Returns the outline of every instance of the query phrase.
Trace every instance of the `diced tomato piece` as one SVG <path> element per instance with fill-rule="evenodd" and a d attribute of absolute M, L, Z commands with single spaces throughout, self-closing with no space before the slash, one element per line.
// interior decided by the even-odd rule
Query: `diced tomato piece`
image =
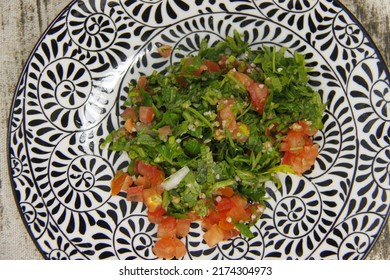
<path fill-rule="evenodd" d="M 178 219 L 177 222 L 176 231 L 176 235 L 180 237 L 184 237 L 187 236 L 190 230 L 191 219 Z"/>
<path fill-rule="evenodd" d="M 220 195 L 228 197 L 230 197 L 235 193 L 233 188 L 228 186 L 227 187 L 219 188 L 215 193 L 216 195 Z"/>
<path fill-rule="evenodd" d="M 248 91 L 250 95 L 252 104 L 256 111 L 261 115 L 262 115 L 264 110 L 269 93 L 267 86 L 264 85 L 257 82 L 252 82 L 247 88 Z"/>
<path fill-rule="evenodd" d="M 216 203 L 216 208 L 218 212 L 226 212 L 230 210 L 234 207 L 235 207 L 235 203 L 229 198 L 225 197 L 220 197 L 220 201 Z"/>
<path fill-rule="evenodd" d="M 211 247 L 215 246 L 215 245 L 224 240 L 225 236 L 223 231 L 219 226 L 215 224 L 216 225 L 212 225 L 210 229 L 207 230 L 203 236 L 203 238 L 208 246 Z"/>
<path fill-rule="evenodd" d="M 178 259 L 183 257 L 185 255 L 187 251 L 184 244 L 178 238 L 174 237 L 164 237 L 157 241 L 155 245 L 152 250 L 157 257 L 169 260 L 174 258 Z"/>
<path fill-rule="evenodd" d="M 302 120 L 297 123 L 294 124 L 289 128 L 294 131 L 301 132 L 306 135 L 311 136 L 312 136 L 317 133 L 318 130 L 315 128 L 311 126 L 309 122 L 305 120 Z"/>
<path fill-rule="evenodd" d="M 155 195 L 159 195 L 156 190 L 155 188 L 146 188 L 144 187 L 143 195 L 144 197 L 144 201 L 147 201 L 148 198 L 153 196 Z"/>
<path fill-rule="evenodd" d="M 142 102 L 143 99 L 141 93 L 140 95 L 141 90 L 147 90 L 147 77 L 145 76 L 140 76 L 138 80 L 137 84 L 132 90 L 133 92 L 138 93 L 138 95 L 133 97 L 132 98 L 133 103 L 138 103 Z"/>
<path fill-rule="evenodd" d="M 314 164 L 319 152 L 319 148 L 317 144 L 313 144 L 313 140 L 310 136 L 315 134 L 317 130 L 310 127 L 309 123 L 305 121 L 300 121 L 290 126 L 290 127 L 285 138 L 279 147 L 280 151 L 284 152 L 282 164 L 290 165 L 296 174 L 300 175 L 309 169 Z"/>
<path fill-rule="evenodd" d="M 158 238 L 169 237 L 176 237 L 176 231 L 177 223 L 175 218 L 171 216 L 164 216 L 158 226 L 157 236 Z"/>
<path fill-rule="evenodd" d="M 111 191 L 112 195 L 116 195 L 122 190 L 126 191 L 133 183 L 133 181 L 131 177 L 127 172 L 122 172 L 124 171 L 121 170 L 117 171 L 115 176 L 113 180 L 111 182 Z"/>
<path fill-rule="evenodd" d="M 200 67 L 192 73 L 194 76 L 200 76 L 203 72 L 207 70 L 207 66 L 205 65 L 200 65 Z"/>
<path fill-rule="evenodd" d="M 147 77 L 143 75 L 139 77 L 137 84 L 137 86 L 145 90 L 147 89 Z"/>
<path fill-rule="evenodd" d="M 149 176 L 153 175 L 153 173 L 159 168 L 157 167 L 149 164 L 145 164 L 142 160 L 136 160 L 134 164 L 134 172 L 135 172 L 143 176 Z"/>
<path fill-rule="evenodd" d="M 231 210 L 227 213 L 227 216 L 231 218 L 234 222 L 237 222 L 248 221 L 250 217 L 244 208 L 237 206 Z"/>
<path fill-rule="evenodd" d="M 289 144 L 286 142 L 281 142 L 279 146 L 279 151 L 280 151 L 284 152 L 289 150 L 290 148 Z"/>
<path fill-rule="evenodd" d="M 203 218 L 201 224 L 202 229 L 206 231 L 209 230 L 214 223 L 211 221 L 210 217 L 207 216 Z"/>
<path fill-rule="evenodd" d="M 167 126 L 164 126 L 158 129 L 158 133 L 160 137 L 166 137 L 171 135 L 172 133 L 171 127 L 169 125 L 165 125 Z"/>
<path fill-rule="evenodd" d="M 127 189 L 127 200 L 130 201 L 142 202 L 144 201 L 143 197 L 143 193 L 144 187 L 142 186 L 132 186 Z"/>
<path fill-rule="evenodd" d="M 137 186 L 141 186 L 142 184 L 142 187 L 145 183 L 145 177 L 144 177 L 140 175 L 138 176 L 137 177 L 135 181 L 135 183 Z"/>
<path fill-rule="evenodd" d="M 227 230 L 231 230 L 234 229 L 234 224 L 233 224 L 229 222 L 226 219 L 224 220 L 219 221 L 218 225 L 223 231 Z"/>
<path fill-rule="evenodd" d="M 228 128 L 231 132 L 235 130 L 237 128 L 237 124 L 235 116 L 231 107 L 225 107 L 218 112 L 218 114 L 221 120 L 222 126 L 224 128 Z"/>
<path fill-rule="evenodd" d="M 289 149 L 298 149 L 303 148 L 308 140 L 308 136 L 307 136 L 301 132 L 291 131 L 289 131 L 286 138 L 286 141 L 289 147 Z"/>
<path fill-rule="evenodd" d="M 126 120 L 125 125 L 126 126 L 124 126 L 127 132 L 132 133 L 136 131 L 136 130 L 134 126 L 133 120 L 130 118 Z"/>
<path fill-rule="evenodd" d="M 126 107 L 126 108 L 121 115 L 121 117 L 125 120 L 131 119 L 133 122 L 134 123 L 138 121 L 138 116 L 136 112 L 134 107 Z"/>
<path fill-rule="evenodd" d="M 247 200 L 239 195 L 237 194 L 231 197 L 232 203 L 233 201 L 235 205 L 227 214 L 227 216 L 231 218 L 234 222 L 247 221 L 248 221 L 250 217 L 247 212 L 246 210 L 247 204 Z"/>
<path fill-rule="evenodd" d="M 141 123 L 143 123 L 147 124 L 151 123 L 155 115 L 154 112 L 153 107 L 149 106 L 140 106 L 139 109 L 139 118 Z"/>
<path fill-rule="evenodd" d="M 282 162 L 284 164 L 289 165 L 293 168 L 294 172 L 298 175 L 300 175 L 311 168 L 312 165 L 314 164 L 317 157 L 319 153 L 317 144 L 316 144 L 309 146 L 305 146 L 301 149 L 300 150 L 288 151 L 284 154 Z"/>
<path fill-rule="evenodd" d="M 246 199 L 247 198 L 245 198 L 238 194 L 233 195 L 231 198 L 230 198 L 233 203 L 238 207 L 246 208 L 246 207 L 248 203 Z"/>
<path fill-rule="evenodd" d="M 143 169 L 146 164 L 144 164 L 142 160 L 135 160 L 134 165 L 134 171 L 135 173 L 143 175 L 140 171 Z"/>
<path fill-rule="evenodd" d="M 158 169 L 154 174 L 154 176 L 153 176 L 148 179 L 152 187 L 156 189 L 157 193 L 162 194 L 164 191 L 163 187 L 162 189 L 162 184 L 164 180 L 165 176 L 163 171 Z"/>
<path fill-rule="evenodd" d="M 235 71 L 230 71 L 230 72 L 246 89 L 249 93 L 251 98 L 251 101 L 253 106 L 259 114 L 263 114 L 264 109 L 269 93 L 268 88 L 263 84 L 256 82 L 247 75 L 243 73 Z"/>
<path fill-rule="evenodd" d="M 223 128 L 227 128 L 232 132 L 237 128 L 237 124 L 235 115 L 232 109 L 232 105 L 236 103 L 236 101 L 232 98 L 228 98 L 226 99 L 221 99 L 218 103 L 218 116 Z"/>
<path fill-rule="evenodd" d="M 210 208 L 208 213 L 206 217 L 203 219 L 208 218 L 210 222 L 212 225 L 217 224 L 218 224 L 221 219 L 226 219 L 226 213 L 222 213 L 213 209 L 214 208 Z"/>
<path fill-rule="evenodd" d="M 186 215 L 189 219 L 191 221 L 195 221 L 199 220 L 199 216 L 198 215 L 195 211 L 192 211 L 186 214 Z"/>
<path fill-rule="evenodd" d="M 221 70 L 221 68 L 218 63 L 214 62 L 210 60 L 206 59 L 204 63 L 207 68 L 207 70 L 208 72 L 213 73 L 217 72 Z"/>
<path fill-rule="evenodd" d="M 156 242 L 152 250 L 155 255 L 160 258 L 169 260 L 173 258 L 175 258 L 174 257 L 176 253 L 176 249 L 172 244 L 171 238 L 167 237 L 161 239 Z"/>
<path fill-rule="evenodd" d="M 172 51 L 172 47 L 168 45 L 163 45 L 157 49 L 158 53 L 164 58 L 168 58 L 170 55 Z"/>
<path fill-rule="evenodd" d="M 175 248 L 175 256 L 173 256 L 177 259 L 184 257 L 184 256 L 187 252 L 187 250 L 184 243 L 182 241 L 175 237 L 174 239 L 173 237 L 172 243 L 174 244 Z"/>
<path fill-rule="evenodd" d="M 157 224 L 161 223 L 162 219 L 166 212 L 165 209 L 162 208 L 162 206 L 158 206 L 154 211 L 150 211 L 150 209 L 147 210 L 148 218 L 149 222 L 152 223 Z"/>
<path fill-rule="evenodd" d="M 161 186 L 162 182 L 164 181 L 165 175 L 163 171 L 161 169 L 156 166 L 148 164 L 143 163 L 141 160 L 136 160 L 135 164 L 134 165 L 134 172 L 143 176 L 144 178 L 143 184 L 146 189 L 152 187 L 156 189 L 158 193 L 162 194 L 163 190 Z"/>
<path fill-rule="evenodd" d="M 239 235 L 240 233 L 237 229 L 233 228 L 234 229 L 227 230 L 223 230 L 224 235 L 224 239 L 227 240 L 234 237 Z"/>
<path fill-rule="evenodd" d="M 236 117 L 232 107 L 236 102 L 236 100 L 232 98 L 225 99 L 221 99 L 218 103 L 218 118 L 221 124 L 223 129 L 228 129 L 232 136 L 232 138 L 241 142 L 246 142 L 249 137 L 250 133 L 250 129 L 246 124 L 242 123 L 236 121 Z"/>
<path fill-rule="evenodd" d="M 253 84 L 253 80 L 247 75 L 243 73 L 236 71 L 231 70 L 230 73 L 231 74 L 247 89 Z"/>
<path fill-rule="evenodd" d="M 219 64 L 213 61 L 206 59 L 196 70 L 192 72 L 192 75 L 196 76 L 200 76 L 203 72 L 213 73 L 217 72 L 221 70 L 221 68 Z M 192 64 L 193 63 L 193 59 L 188 57 L 183 66 L 184 68 Z M 186 74 L 185 70 L 184 72 L 183 70 L 183 74 Z"/>

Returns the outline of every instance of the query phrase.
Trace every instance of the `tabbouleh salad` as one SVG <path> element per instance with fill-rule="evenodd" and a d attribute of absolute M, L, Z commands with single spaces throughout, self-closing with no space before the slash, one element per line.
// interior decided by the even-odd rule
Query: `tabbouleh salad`
<path fill-rule="evenodd" d="M 122 112 L 123 126 L 110 133 L 103 144 L 113 151 L 126 152 L 131 162 L 126 170 L 118 170 L 111 184 L 113 196 L 125 191 L 128 200 L 146 203 L 149 221 L 158 225 L 157 238 L 153 251 L 157 257 L 168 259 L 184 257 L 186 248 L 181 239 L 188 234 L 191 222 L 200 221 L 204 232 L 204 241 L 211 246 L 240 234 L 248 238 L 254 237 L 251 228 L 261 216 L 265 208 L 266 193 L 265 182 L 272 182 L 279 187 L 281 183 L 276 173 L 291 173 L 300 175 L 312 167 L 318 154 L 319 146 L 313 142 L 312 136 L 323 127 L 322 119 L 325 107 L 319 94 L 308 85 L 308 71 L 304 56 L 298 53 L 288 56 L 286 48 L 264 47 L 260 49 L 251 49 L 236 31 L 233 36 L 209 46 L 207 40 L 201 41 L 199 53 L 185 57 L 179 63 L 168 66 L 164 73 L 153 72 L 150 76 L 141 76 L 136 84 L 130 86 L 129 93 Z M 159 49 L 161 56 L 168 57 L 171 51 L 169 45 Z"/>

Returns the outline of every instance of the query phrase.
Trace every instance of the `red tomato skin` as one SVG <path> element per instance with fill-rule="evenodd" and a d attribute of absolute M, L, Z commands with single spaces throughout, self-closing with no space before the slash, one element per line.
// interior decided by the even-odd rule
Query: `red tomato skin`
<path fill-rule="evenodd" d="M 124 120 L 131 119 L 134 123 L 138 121 L 138 116 L 136 112 L 134 107 L 126 107 L 126 108 L 121 115 L 121 116 Z"/>
<path fill-rule="evenodd" d="M 256 111 L 261 115 L 263 114 L 267 99 L 269 95 L 269 93 L 268 89 L 265 85 L 255 81 L 247 75 L 243 73 L 235 71 L 231 71 L 230 73 L 232 73 L 235 78 L 244 86 L 249 93 L 250 95 L 252 104 Z"/>
<path fill-rule="evenodd" d="M 261 84 L 257 82 L 252 82 L 247 88 L 248 91 L 250 95 L 252 104 L 256 111 L 261 115 L 263 114 L 264 110 L 269 94 L 268 88 L 263 84 Z"/>
<path fill-rule="evenodd" d="M 214 62 L 210 60 L 206 59 L 204 63 L 206 65 L 207 69 L 208 72 L 213 73 L 218 72 L 222 69 L 221 68 L 218 63 Z"/>
<path fill-rule="evenodd" d="M 201 65 L 199 68 L 192 73 L 194 76 L 200 76 L 203 72 L 207 70 L 207 66 L 205 65 Z"/>
<path fill-rule="evenodd" d="M 184 243 L 180 240 L 177 238 L 173 238 L 172 243 L 174 244 L 175 248 L 175 256 L 173 256 L 177 259 L 181 259 L 180 258 L 184 257 L 184 256 L 187 252 L 187 250 Z"/>
<path fill-rule="evenodd" d="M 162 219 L 166 212 L 161 206 L 159 206 L 153 211 L 148 210 L 147 212 L 148 216 L 148 219 L 150 223 L 158 224 L 161 223 Z"/>
<path fill-rule="evenodd" d="M 164 172 L 158 167 L 153 165 L 147 164 L 140 160 L 136 160 L 134 164 L 134 172 L 144 177 L 143 182 L 143 184 L 146 189 L 151 187 L 156 189 L 157 193 L 162 194 L 164 190 L 162 189 L 161 185 L 164 180 L 165 176 Z"/>
<path fill-rule="evenodd" d="M 226 219 L 224 220 L 219 221 L 218 225 L 220 229 L 224 230 L 222 231 L 230 230 L 234 229 L 234 224 L 233 224 L 229 222 Z"/>
<path fill-rule="evenodd" d="M 154 118 L 155 114 L 154 113 L 153 107 L 149 106 L 140 106 L 139 109 L 139 118 L 141 123 L 147 124 L 151 123 Z"/>
<path fill-rule="evenodd" d="M 227 216 L 231 218 L 234 222 L 248 221 L 250 218 L 250 214 L 249 216 L 246 210 L 248 204 L 246 199 L 237 194 L 233 196 L 232 195 L 231 199 L 235 205 L 227 214 Z"/>
<path fill-rule="evenodd" d="M 213 224 L 211 220 L 208 216 L 207 216 L 203 218 L 201 224 L 202 229 L 205 231 L 209 230 Z"/>
<path fill-rule="evenodd" d="M 176 235 L 180 237 L 184 237 L 187 236 L 190 230 L 191 219 L 178 219 L 177 222 L 176 231 Z"/>
<path fill-rule="evenodd" d="M 209 209 L 209 212 L 207 216 L 206 216 L 209 220 L 211 224 L 212 225 L 216 224 L 222 219 L 226 219 L 226 213 L 222 213 L 213 209 Z"/>
<path fill-rule="evenodd" d="M 160 47 L 157 50 L 160 55 L 164 58 L 168 58 L 171 54 L 172 50 L 172 47 L 168 45 L 164 45 Z"/>
<path fill-rule="evenodd" d="M 131 176 L 126 172 L 124 172 L 120 170 L 121 171 L 117 171 L 115 176 L 113 180 L 111 182 L 111 193 L 112 195 L 116 195 L 123 190 L 124 191 L 126 191 L 133 183 Z"/>
<path fill-rule="evenodd" d="M 195 211 L 192 211 L 186 214 L 186 215 L 190 221 L 196 221 L 200 219 L 198 215 Z"/>
<path fill-rule="evenodd" d="M 233 203 L 238 207 L 246 208 L 244 207 L 246 207 L 248 203 L 246 199 L 240 195 L 238 194 L 236 194 L 234 195 L 230 198 Z"/>
<path fill-rule="evenodd" d="M 145 183 L 145 177 L 140 175 L 138 176 L 137 177 L 135 181 L 135 183 L 137 186 L 141 186 L 142 184 L 142 187 Z"/>
<path fill-rule="evenodd" d="M 161 221 L 158 225 L 157 237 L 159 238 L 168 237 L 176 237 L 176 231 L 177 223 L 175 218 L 171 216 L 164 216 Z"/>
<path fill-rule="evenodd" d="M 308 136 L 312 136 L 317 133 L 318 130 L 317 129 L 312 127 L 308 121 L 304 120 L 301 120 L 291 126 L 290 129 L 290 130 L 300 132 Z"/>
<path fill-rule="evenodd" d="M 128 188 L 127 191 L 127 200 L 129 201 L 144 202 L 143 195 L 144 188 L 141 184 L 141 186 L 133 186 Z"/>
<path fill-rule="evenodd" d="M 231 187 L 226 187 L 218 189 L 215 193 L 216 195 L 220 195 L 224 196 L 229 197 L 233 196 L 234 194 L 235 193 L 233 188 Z"/>
<path fill-rule="evenodd" d="M 237 128 L 237 124 L 235 116 L 233 111 L 231 107 L 235 102 L 235 100 L 233 99 L 223 99 L 218 102 L 219 111 L 218 109 L 218 115 L 220 123 L 221 123 L 223 128 L 227 128 L 232 132 Z"/>
<path fill-rule="evenodd" d="M 225 212 L 230 211 L 234 206 L 235 208 L 235 204 L 230 198 L 224 197 L 220 197 L 220 201 L 216 203 L 216 210 L 221 213 L 221 212 Z"/>
<path fill-rule="evenodd" d="M 208 246 L 211 247 L 215 246 L 217 244 L 225 239 L 225 236 L 223 230 L 219 228 L 219 226 L 215 224 L 216 225 L 212 225 L 210 229 L 207 230 L 203 236 L 203 238 Z"/>
<path fill-rule="evenodd" d="M 249 76 L 243 73 L 236 71 L 231 70 L 230 73 L 247 89 L 248 89 L 250 85 L 254 82 Z"/>
<path fill-rule="evenodd" d="M 152 250 L 155 255 L 160 258 L 169 260 L 174 258 L 174 257 L 176 253 L 176 249 L 171 239 L 172 238 L 166 237 L 157 241 L 154 246 Z"/>
<path fill-rule="evenodd" d="M 313 144 L 315 145 L 308 146 L 304 146 L 302 149 L 293 151 L 288 151 L 284 154 L 282 162 L 284 164 L 290 165 L 293 169 L 294 171 L 297 175 L 301 175 L 308 170 L 309 170 L 314 163 L 319 153 L 317 144 Z"/>
<path fill-rule="evenodd" d="M 311 128 L 309 123 L 306 121 L 300 121 L 290 126 L 286 136 L 282 143 L 280 145 L 279 150 L 284 153 L 283 155 L 282 164 L 290 165 L 296 174 L 300 176 L 301 175 L 308 170 L 309 170 L 314 163 L 319 153 L 319 148 L 318 144 L 313 144 L 313 141 L 311 137 L 313 135 L 318 131 L 314 128 Z"/>
<path fill-rule="evenodd" d="M 227 230 L 223 230 L 224 236 L 224 240 L 227 240 L 234 237 L 238 236 L 241 233 L 238 230 L 233 228 L 234 229 Z"/>
<path fill-rule="evenodd" d="M 200 76 L 203 72 L 213 73 L 217 72 L 221 70 L 221 68 L 219 64 L 213 61 L 206 59 L 199 67 L 199 68 L 192 72 L 192 75 L 196 76 Z M 187 59 L 185 63 L 184 62 L 184 67 L 192 64 L 193 60 L 194 59 L 191 58 Z M 182 74 L 186 74 L 184 70 Z"/>
<path fill-rule="evenodd" d="M 174 237 L 165 237 L 158 240 L 155 244 L 155 245 L 152 250 L 157 257 L 169 260 L 174 258 L 178 259 L 181 258 L 185 255 L 187 251 L 185 246 L 178 238 Z"/>
<path fill-rule="evenodd" d="M 147 89 L 147 77 L 145 76 L 140 76 L 137 83 L 137 86 L 145 90 Z"/>

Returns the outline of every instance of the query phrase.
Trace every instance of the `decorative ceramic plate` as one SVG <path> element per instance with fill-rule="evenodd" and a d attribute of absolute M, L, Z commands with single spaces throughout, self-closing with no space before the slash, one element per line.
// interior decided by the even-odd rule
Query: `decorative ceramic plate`
<path fill-rule="evenodd" d="M 325 128 L 314 137 L 320 147 L 320 154 L 313 169 L 302 176 L 284 175 L 282 189 L 275 191 L 269 188 L 270 199 L 263 217 L 253 228 L 255 238 L 238 237 L 210 248 L 203 242 L 200 224 L 194 222 L 185 241 L 188 251 L 184 259 L 361 259 L 366 257 L 385 225 L 390 212 L 390 108 L 389 73 L 374 44 L 353 16 L 335 0 L 291 0 L 231 1 L 201 0 L 192 1 L 176 0 L 84 0 L 71 2 L 53 22 L 36 45 L 20 77 L 12 107 L 9 126 L 9 160 L 15 198 L 28 231 L 44 257 L 48 259 L 156 259 L 151 249 L 156 239 L 156 225 L 149 224 L 143 204 L 126 201 L 123 197 L 110 195 L 110 182 L 118 168 L 123 168 L 129 163 L 126 156 L 100 148 L 100 144 L 109 132 L 120 125 L 121 106 L 126 98 L 129 82 L 155 70 L 160 71 L 189 53 L 197 52 L 201 39 L 207 37 L 211 44 L 238 30 L 253 48 L 265 45 L 286 46 L 289 50 L 304 53 L 312 70 L 310 85 L 318 91 L 327 105 L 324 121 Z M 157 55 L 157 48 L 165 43 L 175 48 L 168 59 Z"/>

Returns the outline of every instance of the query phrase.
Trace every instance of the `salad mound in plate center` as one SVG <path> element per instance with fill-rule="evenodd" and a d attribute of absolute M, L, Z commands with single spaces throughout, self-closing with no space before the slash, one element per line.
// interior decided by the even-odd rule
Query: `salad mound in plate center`
<path fill-rule="evenodd" d="M 113 196 L 125 191 L 128 200 L 146 204 L 149 221 L 158 225 L 157 238 L 153 251 L 157 257 L 168 259 L 184 257 L 187 249 L 181 239 L 188 234 L 191 222 L 200 221 L 205 232 L 203 237 L 208 246 L 212 246 L 240 234 L 248 238 L 254 237 L 251 228 L 261 216 L 265 208 L 266 193 L 265 184 L 271 182 L 280 187 L 277 173 L 292 173 L 300 175 L 311 168 L 318 154 L 319 146 L 313 142 L 312 136 L 323 127 L 322 118 L 325 108 L 319 94 L 308 85 L 309 77 L 304 56 L 298 53 L 288 56 L 285 48 L 278 49 L 269 47 L 254 50 L 236 33 L 209 47 L 207 40 L 202 40 L 198 54 L 185 57 L 178 63 L 170 66 L 162 73 L 154 72 L 148 76 L 141 76 L 136 84 L 131 86 L 122 112 L 123 126 L 110 133 L 103 144 L 116 152 L 126 152 L 130 160 L 127 170 L 118 170 L 111 184 Z M 164 58 L 170 55 L 169 45 L 158 50 Z"/>

